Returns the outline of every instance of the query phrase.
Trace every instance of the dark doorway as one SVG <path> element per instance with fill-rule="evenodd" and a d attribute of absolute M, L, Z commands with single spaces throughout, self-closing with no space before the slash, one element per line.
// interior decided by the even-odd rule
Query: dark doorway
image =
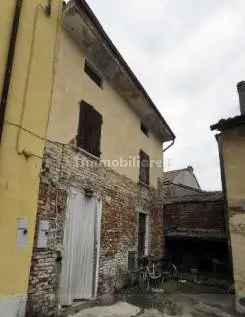
<path fill-rule="evenodd" d="M 168 254 L 171 258 L 174 264 L 178 267 L 180 271 L 185 272 L 190 272 L 191 268 L 196 268 L 199 272 L 208 273 L 213 273 L 217 277 L 224 278 L 230 278 L 230 270 L 228 258 L 228 250 L 227 241 L 214 241 L 194 239 L 180 239 L 166 239 L 166 247 L 168 251 Z"/>
<path fill-rule="evenodd" d="M 139 213 L 139 219 L 138 236 L 138 257 L 143 257 L 145 254 L 146 235 L 146 214 L 143 213 Z"/>

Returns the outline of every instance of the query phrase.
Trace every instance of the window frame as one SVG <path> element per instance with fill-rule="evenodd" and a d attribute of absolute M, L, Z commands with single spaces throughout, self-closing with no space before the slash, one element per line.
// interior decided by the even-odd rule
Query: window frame
<path fill-rule="evenodd" d="M 99 158 L 101 157 L 101 139 L 103 119 L 102 115 L 91 105 L 83 100 L 79 103 L 79 120 L 76 139 L 76 145 L 83 150 L 96 157 Z M 93 127 L 95 129 L 93 132 Z"/>
<path fill-rule="evenodd" d="M 140 162 L 139 173 L 139 183 L 144 185 L 148 187 L 150 186 L 150 157 L 147 153 L 142 150 L 140 150 L 139 155 Z M 144 165 L 147 164 L 146 166 Z M 148 163 L 145 163 L 146 162 Z"/>
<path fill-rule="evenodd" d="M 147 214 L 143 212 L 139 212 L 138 215 L 138 257 L 144 257 L 146 254 L 147 232 Z M 144 227 L 143 229 L 142 223 L 144 221 Z M 143 220 L 143 221 L 140 220 L 144 219 Z"/>

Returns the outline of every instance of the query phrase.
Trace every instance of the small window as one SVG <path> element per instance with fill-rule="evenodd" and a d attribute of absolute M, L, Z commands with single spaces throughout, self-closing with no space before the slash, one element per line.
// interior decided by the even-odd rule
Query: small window
<path fill-rule="evenodd" d="M 80 104 L 80 112 L 78 132 L 77 139 L 77 145 L 85 150 L 90 153 L 100 158 L 101 153 L 100 149 L 101 141 L 101 136 L 102 118 L 101 114 L 95 110 L 92 106 L 87 103 L 83 101 Z"/>
<path fill-rule="evenodd" d="M 143 213 L 139 213 L 139 217 L 138 232 L 138 257 L 140 258 L 144 256 L 145 256 L 146 250 L 145 245 L 146 247 L 146 215 Z"/>
<path fill-rule="evenodd" d="M 134 251 L 129 251 L 128 254 L 128 271 L 130 271 L 130 272 L 135 270 L 136 268 L 136 252 Z"/>
<path fill-rule="evenodd" d="M 146 153 L 141 150 L 140 153 L 140 166 L 139 181 L 144 184 L 149 185 L 150 169 L 150 158 Z"/>
<path fill-rule="evenodd" d="M 85 72 L 95 84 L 101 88 L 102 88 L 103 82 L 102 78 L 98 73 L 94 67 L 86 61 L 85 62 L 84 70 Z"/>
<path fill-rule="evenodd" d="M 141 129 L 143 133 L 147 136 L 149 136 L 149 131 L 143 123 L 141 123 Z"/>

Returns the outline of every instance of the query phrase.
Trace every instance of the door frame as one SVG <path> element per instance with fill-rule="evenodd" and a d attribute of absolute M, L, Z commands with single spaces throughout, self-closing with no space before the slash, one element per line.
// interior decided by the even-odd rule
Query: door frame
<path fill-rule="evenodd" d="M 92 295 L 91 300 L 96 299 L 98 291 L 99 277 L 99 267 L 100 255 L 101 233 L 101 229 L 102 217 L 103 207 L 102 200 L 101 196 L 95 193 L 88 197 L 92 198 L 96 199 L 98 204 L 97 207 L 95 216 L 94 229 L 94 245 L 93 268 L 93 276 Z M 63 229 L 65 233 L 65 230 L 68 208 L 69 199 L 71 199 L 71 195 L 75 193 L 76 194 L 83 194 L 86 198 L 86 190 L 82 188 L 77 187 L 73 185 L 69 185 L 67 193 L 68 193 L 67 198 L 65 212 L 64 229 Z M 62 262 L 61 262 L 59 282 L 59 288 L 57 289 L 61 289 L 60 288 L 62 269 Z M 64 246 L 65 240 L 64 241 L 65 235 L 63 235 L 63 241 L 62 245 Z"/>

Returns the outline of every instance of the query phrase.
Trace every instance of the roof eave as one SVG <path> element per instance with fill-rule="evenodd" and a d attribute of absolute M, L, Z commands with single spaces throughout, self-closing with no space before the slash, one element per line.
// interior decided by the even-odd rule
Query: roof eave
<path fill-rule="evenodd" d="M 245 124 L 245 115 L 241 115 L 231 118 L 225 119 L 221 119 L 219 122 L 215 124 L 210 126 L 211 131 L 217 130 L 221 132 L 222 132 L 229 129 L 235 128 L 237 127 Z"/>
<path fill-rule="evenodd" d="M 101 24 L 89 6 L 85 0 L 71 0 L 76 6 L 79 9 L 86 13 L 86 14 L 96 28 L 98 32 L 105 42 L 113 54 L 125 70 L 130 78 L 134 84 L 141 92 L 144 95 L 145 99 L 157 115 L 159 120 L 164 126 L 167 132 L 167 133 L 162 140 L 163 142 L 167 142 L 175 139 L 176 137 L 172 130 L 160 112 L 155 105 L 143 86 L 138 79 L 120 53 L 106 33 L 103 28 Z"/>

